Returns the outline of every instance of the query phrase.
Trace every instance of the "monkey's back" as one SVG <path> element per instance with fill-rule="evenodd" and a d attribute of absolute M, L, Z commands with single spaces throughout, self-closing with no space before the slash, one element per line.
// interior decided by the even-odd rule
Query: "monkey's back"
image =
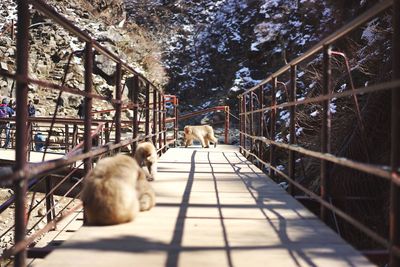
<path fill-rule="evenodd" d="M 96 166 L 85 179 L 84 187 L 82 193 L 82 200 L 84 205 L 88 223 L 94 225 L 106 225 L 117 224 L 131 221 L 139 211 L 139 203 L 136 191 L 136 184 L 138 173 L 138 166 L 136 162 L 128 156 L 122 155 L 103 159 L 98 162 Z"/>

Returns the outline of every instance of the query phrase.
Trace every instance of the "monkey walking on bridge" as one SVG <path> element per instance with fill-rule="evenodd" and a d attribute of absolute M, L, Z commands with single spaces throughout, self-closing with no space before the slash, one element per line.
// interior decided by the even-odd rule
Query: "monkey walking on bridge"
<path fill-rule="evenodd" d="M 215 148 L 217 144 L 217 139 L 214 135 L 214 131 L 212 127 L 208 125 L 198 125 L 196 126 L 188 125 L 184 127 L 184 142 L 186 149 L 189 145 L 193 145 L 193 140 L 198 140 L 200 141 L 203 148 L 209 148 L 210 142 L 214 144 Z"/>
<path fill-rule="evenodd" d="M 138 144 L 137 148 L 136 148 L 134 156 L 140 167 L 141 166 L 146 166 L 148 171 L 148 174 L 146 174 L 148 181 L 152 181 L 156 179 L 157 175 L 157 164 L 158 158 L 157 151 L 153 143 L 149 142 L 145 142 Z"/>

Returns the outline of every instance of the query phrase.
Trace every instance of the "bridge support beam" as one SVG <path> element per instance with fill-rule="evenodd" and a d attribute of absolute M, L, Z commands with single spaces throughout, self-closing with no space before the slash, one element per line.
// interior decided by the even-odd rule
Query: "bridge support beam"
<path fill-rule="evenodd" d="M 330 153 L 330 134 L 331 126 L 330 105 L 330 101 L 325 99 L 322 103 L 323 114 L 322 116 L 321 139 L 321 153 Z M 324 95 L 328 95 L 330 92 L 331 85 L 330 46 L 324 46 L 323 51 L 323 64 L 324 68 L 323 73 L 323 86 L 322 91 Z M 329 162 L 325 160 L 321 160 L 320 174 L 321 178 L 320 190 L 321 198 L 327 202 L 329 202 L 330 193 L 329 182 Z M 320 218 L 325 222 L 327 222 L 327 217 L 328 211 L 325 206 L 321 205 Z"/>
<path fill-rule="evenodd" d="M 293 145 L 295 144 L 296 136 L 295 137 L 296 132 L 295 125 L 295 117 L 296 107 L 294 104 L 289 107 L 290 119 L 289 133 L 290 132 L 289 142 L 292 146 Z M 290 79 L 289 102 L 294 102 L 296 98 L 296 79 L 297 69 L 296 65 L 292 65 L 291 67 L 290 74 Z M 293 180 L 295 180 L 295 153 L 292 149 L 289 152 L 289 177 Z M 295 194 L 295 190 L 294 186 L 291 182 L 289 188 L 290 195 L 294 196 Z"/>
<path fill-rule="evenodd" d="M 27 149 L 28 149 L 26 137 L 28 136 L 28 116 L 26 106 L 27 108 L 28 88 L 28 67 L 29 51 L 28 47 L 29 43 L 29 33 L 30 17 L 28 1 L 22 0 L 17 0 L 18 10 L 17 39 L 17 47 L 16 60 L 17 68 L 16 73 L 18 78 L 16 82 L 16 95 L 17 103 L 16 114 L 18 118 L 16 121 L 16 163 L 15 170 L 16 172 L 25 170 L 27 166 Z M 26 229 L 26 195 L 28 183 L 28 177 L 25 176 L 14 182 L 15 202 L 15 244 L 16 244 L 24 240 Z M 15 255 L 14 262 L 14 266 L 26 266 L 26 250 L 23 249 Z"/>
<path fill-rule="evenodd" d="M 85 116 L 84 121 L 84 153 L 90 152 L 92 145 L 91 127 L 92 121 L 91 113 L 92 107 L 92 99 L 93 81 L 92 77 L 93 69 L 93 44 L 91 41 L 87 41 L 85 49 L 85 94 L 86 92 L 85 99 L 85 108 L 84 112 Z M 84 159 L 84 167 L 86 175 L 91 169 L 92 167 L 92 157 Z"/>
<path fill-rule="evenodd" d="M 261 111 L 259 114 L 259 136 L 265 137 L 264 136 L 264 111 Z M 259 103 L 259 109 L 263 109 L 265 105 L 264 104 L 264 87 L 265 86 L 261 85 L 258 93 Z M 259 158 L 264 161 L 265 161 L 265 155 L 264 151 L 265 151 L 263 142 L 259 142 L 258 153 Z M 264 166 L 262 162 L 260 162 L 258 167 L 263 170 L 264 168 Z"/>
<path fill-rule="evenodd" d="M 145 111 L 145 133 L 146 139 L 144 140 L 148 141 L 151 140 L 146 136 L 149 136 L 150 132 L 150 87 L 148 83 L 146 87 L 145 98 L 146 103 L 145 106 L 146 106 Z"/>
<path fill-rule="evenodd" d="M 157 115 L 158 111 L 157 102 L 157 91 L 154 87 L 152 88 L 153 92 L 153 104 L 152 102 L 153 108 L 153 117 L 152 134 L 152 141 L 155 147 L 156 146 L 157 148 Z"/>
<path fill-rule="evenodd" d="M 273 77 L 272 80 L 271 101 L 271 106 L 272 108 L 270 112 L 270 139 L 275 142 L 276 122 L 276 97 L 277 81 L 277 77 Z M 271 167 L 276 167 L 276 163 L 275 146 L 272 144 L 270 144 L 270 159 L 269 159 L 271 166 L 269 172 L 269 177 L 274 178 L 276 173 L 274 169 Z"/>
<path fill-rule="evenodd" d="M 116 71 L 115 75 L 116 75 L 115 79 L 116 79 L 115 97 L 117 101 L 115 105 L 115 142 L 116 144 L 120 142 L 121 140 L 121 122 L 122 102 L 122 97 L 121 76 L 121 67 L 122 69 L 121 63 L 117 63 L 116 67 Z"/>
<path fill-rule="evenodd" d="M 139 79 L 137 75 L 136 75 L 131 79 L 133 91 L 133 105 L 134 103 L 133 110 L 133 134 L 132 138 L 135 139 L 138 137 L 139 127 L 139 123 L 140 119 L 138 117 L 139 96 Z M 134 155 L 137 146 L 137 142 L 132 143 L 132 155 Z M 148 103 L 146 102 L 146 123 L 146 127 L 148 127 L 148 123 L 147 119 L 148 117 Z M 146 97 L 149 93 L 148 92 L 148 87 L 146 91 Z M 145 100 L 148 101 L 148 96 L 147 99 Z M 146 131 L 146 135 L 148 134 Z"/>
<path fill-rule="evenodd" d="M 396 267 L 400 266 L 400 257 L 393 250 L 394 247 L 400 248 L 400 139 L 399 141 L 400 133 L 400 87 L 392 89 L 392 103 L 391 126 L 391 162 L 392 172 L 391 191 L 390 198 L 391 196 L 390 217 L 390 267 Z M 400 4 L 400 0 L 395 0 L 393 8 L 393 25 L 394 29 L 393 34 L 393 80 L 400 80 Z"/>

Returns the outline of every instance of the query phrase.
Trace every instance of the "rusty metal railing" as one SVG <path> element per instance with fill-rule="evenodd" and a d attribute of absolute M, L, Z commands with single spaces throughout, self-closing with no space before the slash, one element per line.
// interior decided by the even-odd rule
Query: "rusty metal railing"
<path fill-rule="evenodd" d="M 301 56 L 293 60 L 275 72 L 259 84 L 241 94 L 240 99 L 240 151 L 246 156 L 258 162 L 260 167 L 268 167 L 270 176 L 285 179 L 289 182 L 289 191 L 293 196 L 295 191 L 304 193 L 320 204 L 320 219 L 327 221 L 328 212 L 331 212 L 359 230 L 383 248 L 389 257 L 389 266 L 400 266 L 400 119 L 400 56 L 400 1 L 385 0 L 380 2 L 366 12 L 324 39 Z M 383 92 L 391 90 L 391 166 L 382 166 L 333 155 L 330 148 L 331 142 L 331 122 L 330 103 L 334 99 L 354 98 L 358 106 L 357 96 L 372 93 Z M 391 81 L 358 88 L 347 91 L 333 92 L 331 81 L 332 74 L 331 65 L 331 45 L 340 40 L 348 34 L 384 12 L 388 11 L 392 7 L 393 16 L 393 77 Z M 331 203 L 330 198 L 330 171 L 333 166 L 339 166 L 374 176 L 390 183 L 389 237 L 385 237 Z M 295 109 L 308 104 L 317 104 L 322 105 L 322 117 L 320 126 L 321 136 L 320 152 L 300 145 L 296 141 L 296 118 L 298 114 Z M 297 85 L 299 81 L 298 68 L 300 64 L 311 61 L 322 54 L 322 94 L 296 100 L 297 90 Z M 295 167 L 296 155 L 306 156 L 320 162 L 320 190 L 318 194 L 309 189 L 296 179 L 297 175 Z M 281 134 L 277 129 L 277 118 L 282 109 L 288 109 L 288 141 L 284 143 L 284 138 L 277 138 Z M 278 85 L 283 83 L 277 79 L 286 77 L 289 81 L 290 87 L 286 99 L 277 101 Z M 277 155 L 285 155 L 288 167 L 287 172 L 278 166 L 278 161 L 283 161 Z M 277 150 L 284 151 L 279 154 Z"/>
<path fill-rule="evenodd" d="M 225 144 L 229 144 L 229 132 L 230 122 L 229 118 L 230 112 L 229 106 L 215 106 L 217 107 L 213 107 L 202 110 L 192 112 L 185 114 L 180 115 L 179 117 L 179 121 L 181 121 L 200 115 L 206 113 L 221 111 L 225 112 L 224 123 L 224 140 Z"/>
<path fill-rule="evenodd" d="M 9 202 L 1 206 L 0 214 L 11 203 L 15 203 L 15 223 L 8 231 L 14 231 L 14 245 L 4 253 L 0 259 L 12 259 L 15 266 L 26 266 L 27 248 L 40 235 L 54 228 L 58 222 L 76 210 L 81 208 L 81 204 L 76 204 L 67 212 L 63 209 L 56 215 L 53 197 L 56 190 L 68 183 L 62 195 L 72 198 L 71 203 L 79 197 L 81 180 L 91 170 L 95 158 L 123 151 L 133 154 L 138 142 L 144 140 L 152 140 L 160 154 L 164 153 L 170 144 L 177 140 L 177 114 L 174 110 L 174 129 L 167 129 L 166 99 L 174 99 L 173 104 L 176 110 L 177 100 L 174 96 L 166 97 L 162 91 L 115 54 L 107 49 L 56 11 L 42 0 L 18 0 L 17 44 L 16 61 L 16 73 L 1 70 L 0 75 L 16 81 L 16 116 L 6 120 L 15 122 L 15 158 L 12 171 L 0 176 L 0 186 L 11 186 L 15 191 Z M 56 84 L 52 81 L 33 79 L 29 72 L 29 46 L 30 6 L 86 45 L 83 52 L 84 78 L 84 90 L 69 86 Z M 54 118 L 27 117 L 28 84 L 59 92 L 59 99 L 62 93 L 74 94 L 84 99 L 84 119 L 52 117 Z M 48 140 L 55 127 L 65 127 L 63 141 L 65 155 L 57 159 L 44 161 L 43 163 L 32 163 L 28 162 L 32 139 L 36 130 L 29 126 L 33 125 L 50 125 Z M 94 53 L 102 55 L 113 63 L 115 86 L 113 96 L 105 96 L 95 92 L 93 87 L 94 63 Z M 28 189 L 36 192 L 34 187 L 45 184 L 45 196 L 41 201 L 46 201 L 46 214 L 42 218 L 47 218 L 47 224 L 39 230 L 32 233 L 33 229 L 27 229 L 27 220 L 36 205 L 31 204 L 26 210 L 26 198 Z M 94 101 L 104 101 L 111 104 L 114 116 L 111 120 L 102 120 L 94 119 Z M 122 109 L 132 110 L 133 118 L 123 119 Z M 130 136 L 123 136 L 124 126 L 133 129 Z M 125 84 L 131 89 L 129 98 L 124 97 Z M 173 132 L 172 138 L 167 139 L 167 131 Z M 140 100 L 139 95 L 144 95 L 144 101 Z M 46 149 L 52 142 L 46 141 Z M 144 122 L 139 118 L 144 114 Z"/>

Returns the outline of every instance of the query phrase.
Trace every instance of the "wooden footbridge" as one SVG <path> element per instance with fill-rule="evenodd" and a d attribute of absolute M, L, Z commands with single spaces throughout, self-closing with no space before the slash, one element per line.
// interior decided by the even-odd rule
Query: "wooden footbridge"
<path fill-rule="evenodd" d="M 0 123 L 11 123 L 11 148 L 0 150 L 0 187 L 13 193 L 0 206 L 0 216 L 11 210 L 15 215 L 14 224 L 1 227 L 0 240 L 10 240 L 2 245 L 1 266 L 128 266 L 307 266 L 400 266 L 400 60 L 400 29 L 400 1 L 384 0 L 317 44 L 303 55 L 294 59 L 253 88 L 239 95 L 239 136 L 233 137 L 240 142 L 237 146 L 229 145 L 229 107 L 217 107 L 190 114 L 179 114 L 178 97 L 166 94 L 133 68 L 53 9 L 43 0 L 17 0 L 18 6 L 16 73 L 0 69 L 0 77 L 16 83 L 16 115 L 11 118 L 0 118 Z M 149 139 L 156 145 L 160 159 L 158 180 L 151 182 L 156 192 L 157 205 L 151 211 L 141 213 L 132 223 L 101 227 L 83 225 L 83 208 L 79 199 L 82 181 L 100 158 L 123 152 L 133 156 L 137 143 Z M 351 82 L 351 90 L 338 90 L 332 84 L 332 58 L 339 56 L 347 60 L 345 52 L 331 50 L 336 44 L 377 17 L 393 13 L 392 78 L 381 83 L 355 88 L 348 62 L 347 73 Z M 365 146 L 370 137 L 366 135 L 359 102 L 368 102 L 365 96 L 391 101 L 391 109 L 386 116 L 391 118 L 390 125 L 381 131 L 390 136 L 390 162 L 375 162 L 368 158 L 368 148 L 366 158 L 353 158 L 331 148 L 335 140 L 332 134 L 333 108 L 347 103 L 341 114 L 355 117 L 355 126 Z M 39 12 L 82 42 L 85 50 L 73 51 L 68 60 L 58 62 L 65 71 L 63 80 L 39 80 L 29 73 L 29 50 L 30 8 Z M 183 120 L 200 112 L 225 112 L 225 132 L 220 134 L 220 143 L 216 148 L 180 147 L 179 131 L 184 125 Z M 59 92 L 52 117 L 27 117 L 28 85 L 36 85 L 39 89 Z M 297 118 L 304 115 L 296 112 L 309 103 L 320 116 L 312 122 L 321 129 L 320 145 L 316 140 L 307 140 L 307 144 L 301 144 L 302 129 Z M 384 197 L 376 188 L 369 188 L 370 196 L 356 187 L 352 195 L 335 194 L 333 183 L 347 182 L 357 175 L 367 182 L 377 181 L 387 193 Z M 113 63 L 114 72 L 106 78 L 116 88 L 112 95 L 104 95 L 94 90 L 93 76 L 104 79 L 95 55 L 101 55 Z M 56 115 L 62 94 L 73 95 L 85 101 L 84 119 Z M 311 61 L 322 69 L 322 75 L 317 82 L 322 89 L 307 96 L 301 80 Z M 74 56 L 84 65 L 84 80 L 76 87 L 67 86 L 65 82 Z M 360 202 L 373 199 L 376 209 L 364 209 L 365 216 L 359 216 L 360 211 L 346 208 Z M 353 240 L 352 245 L 343 240 L 342 228 L 351 229 L 360 240 L 369 242 L 364 246 Z M 309 178 L 302 163 L 306 159 L 317 167 Z M 351 114 L 342 114 L 350 104 L 354 105 Z M 375 218 L 378 211 L 384 223 L 377 224 Z M 282 181 L 288 185 L 287 191 L 276 183 Z M 103 110 L 94 110 L 105 103 L 109 106 Z M 37 139 L 40 131 L 45 141 Z M 108 114 L 109 119 L 102 118 L 101 114 Z M 297 99 L 299 93 L 306 97 Z M 332 175 L 339 169 L 339 175 Z"/>
<path fill-rule="evenodd" d="M 83 226 L 44 259 L 33 263 L 36 267 L 59 266 L 164 266 L 325 266 L 374 266 L 361 254 L 345 242 L 332 230 L 323 223 L 319 219 L 239 153 L 238 147 L 225 145 L 221 145 L 216 148 L 204 149 L 200 147 L 190 148 L 171 148 L 161 157 L 159 167 L 160 177 L 152 183 L 157 195 L 157 206 L 148 212 L 142 212 L 132 223 L 103 227 Z"/>

